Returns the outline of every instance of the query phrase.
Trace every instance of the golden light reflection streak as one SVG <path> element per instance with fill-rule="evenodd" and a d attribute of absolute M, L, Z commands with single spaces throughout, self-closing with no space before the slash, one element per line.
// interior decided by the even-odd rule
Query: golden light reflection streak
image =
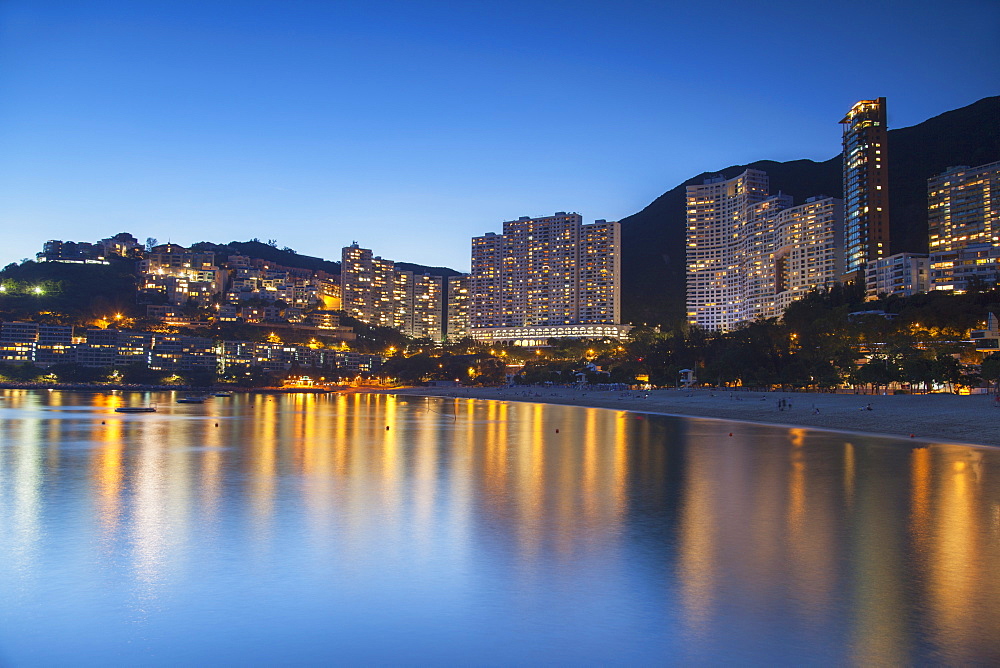
<path fill-rule="evenodd" d="M 599 492 L 597 479 L 599 466 L 598 457 L 597 411 L 590 409 L 579 409 L 585 411 L 584 421 L 583 454 L 582 491 L 583 495 L 582 504 L 583 513 L 587 517 L 595 516 L 598 512 Z"/>
<path fill-rule="evenodd" d="M 508 483 L 509 464 L 507 460 L 509 404 L 491 401 L 485 402 L 487 423 L 484 430 L 486 434 L 485 462 L 487 491 L 494 504 L 502 503 L 506 496 L 506 490 Z M 470 422 L 470 438 L 475 438 L 475 429 Z"/>
<path fill-rule="evenodd" d="M 467 399 L 463 401 L 464 414 L 460 419 L 464 420 L 464 441 L 469 459 L 468 469 L 465 473 L 468 484 L 472 484 L 480 473 L 480 466 L 482 467 L 483 483 L 488 487 L 492 482 L 489 476 L 489 462 L 488 455 L 493 447 L 488 429 L 484 429 L 486 443 L 478 443 L 476 437 L 476 401 L 472 399 Z M 491 491 L 487 487 L 487 492 Z"/>
<path fill-rule="evenodd" d="M 584 526 L 574 528 L 573 535 L 586 537 L 594 549 L 608 550 L 617 548 L 621 541 L 620 525 L 627 505 L 626 488 L 628 459 L 627 434 L 629 414 L 624 412 L 611 413 L 590 408 L 580 410 L 586 411 L 584 426 L 585 430 L 582 469 L 578 474 L 583 484 L 578 484 L 576 479 L 563 481 L 571 489 L 580 487 L 584 494 L 581 506 L 585 511 L 580 518 L 572 518 L 578 526 L 583 519 Z"/>
<path fill-rule="evenodd" d="M 881 479 L 870 477 L 862 487 L 858 501 L 860 509 L 856 523 L 854 543 L 851 547 L 855 582 L 851 619 L 853 627 L 852 661 L 859 665 L 907 665 L 910 648 L 907 643 L 907 620 L 898 611 L 907 609 L 904 563 L 906 552 L 895 524 L 897 515 L 886 499 L 893 499 L 894 486 L 903 482 L 897 475 Z"/>
<path fill-rule="evenodd" d="M 788 430 L 792 448 L 790 452 L 791 472 L 789 479 L 789 497 L 788 520 L 789 530 L 801 538 L 802 520 L 805 513 L 805 500 L 806 496 L 805 473 L 806 463 L 802 448 L 804 444 L 805 433 L 803 429 L 793 428 Z M 792 542 L 797 539 L 793 535 Z"/>
<path fill-rule="evenodd" d="M 436 501 L 438 458 L 438 448 L 447 433 L 453 434 L 442 429 L 442 420 L 457 414 L 457 406 L 451 405 L 449 400 L 442 400 L 441 414 L 426 414 L 428 422 L 415 432 L 416 439 L 407 439 L 403 433 L 398 435 L 402 442 L 408 442 L 408 454 L 413 468 L 413 524 L 415 544 L 422 554 L 417 555 L 426 560 L 432 554 L 435 538 L 453 529 L 450 525 L 435 527 L 434 514 Z M 457 453 L 453 453 L 453 464 L 457 464 Z M 452 470 L 451 474 L 457 477 L 458 471 Z M 444 447 L 453 447 L 453 442 Z"/>
<path fill-rule="evenodd" d="M 855 490 L 856 466 L 856 457 L 854 445 L 849 442 L 845 442 L 844 447 L 844 472 L 843 481 L 845 500 L 848 510 L 853 509 Z"/>
<path fill-rule="evenodd" d="M 516 494 L 519 511 L 518 535 L 521 556 L 525 559 L 521 565 L 527 565 L 527 561 L 534 561 L 540 551 L 542 534 L 541 519 L 544 512 L 544 482 L 545 468 L 544 445 L 544 416 L 545 406 L 541 404 L 530 404 L 524 407 L 531 413 L 529 419 L 523 422 L 521 441 L 518 445 L 518 474 L 514 484 L 518 487 Z"/>
<path fill-rule="evenodd" d="M 913 449 L 910 454 L 910 489 L 911 493 L 910 506 L 910 529 L 918 557 L 922 567 L 926 567 L 927 551 L 930 546 L 931 516 L 931 479 L 932 469 L 931 450 L 927 447 Z"/>
<path fill-rule="evenodd" d="M 356 393 L 349 395 L 349 403 L 348 414 L 352 418 L 347 432 L 348 436 L 344 446 L 349 449 L 347 481 L 351 510 L 352 526 L 359 528 L 364 524 L 363 519 L 365 499 L 363 492 L 367 485 L 371 484 L 370 478 L 375 474 L 369 468 L 369 456 L 374 448 L 360 447 L 359 442 L 364 440 L 363 431 L 366 426 L 365 419 L 367 412 L 362 409 L 362 396 Z"/>
<path fill-rule="evenodd" d="M 557 552 L 569 563 L 572 558 L 576 543 L 598 540 L 595 521 L 598 514 L 593 506 L 588 508 L 586 502 L 581 503 L 580 494 L 588 491 L 580 486 L 582 458 L 580 443 L 579 425 L 568 419 L 567 408 L 548 406 L 547 410 L 553 412 L 560 426 L 559 434 L 546 430 L 545 439 L 551 448 L 559 448 L 552 454 L 559 453 L 549 459 L 545 489 L 552 500 L 549 504 L 557 518 L 555 526 L 548 529 L 548 535 L 555 540 Z"/>
<path fill-rule="evenodd" d="M 225 444 L 223 433 L 229 432 L 229 424 L 221 421 L 215 416 L 215 420 L 204 420 L 205 432 L 203 437 L 205 448 L 201 453 L 201 482 L 200 486 L 201 502 L 201 514 L 200 521 L 205 522 L 215 520 L 220 507 L 220 503 L 222 492 L 222 475 L 223 451 Z"/>
<path fill-rule="evenodd" d="M 997 614 L 975 603 L 980 597 L 979 587 L 988 587 L 991 580 L 996 578 L 995 563 L 985 565 L 978 541 L 980 529 L 977 523 L 977 499 L 979 488 L 974 465 L 982 453 L 948 449 L 942 459 L 937 478 L 940 486 L 932 505 L 935 511 L 929 576 L 935 634 L 938 644 L 947 649 L 947 655 L 958 659 L 962 662 L 974 662 L 975 657 L 961 655 L 961 650 L 975 645 L 975 634 L 983 625 L 977 622 L 976 616 Z"/>
<path fill-rule="evenodd" d="M 617 523 L 623 518 L 627 508 L 628 494 L 627 490 L 628 464 L 627 414 L 615 414 L 614 423 L 614 442 L 613 446 L 614 458 L 613 470 L 614 474 L 614 516 Z"/>
<path fill-rule="evenodd" d="M 279 412 L 282 400 L 280 396 L 277 400 L 269 398 L 258 411 L 257 430 L 251 446 L 253 474 L 251 478 L 251 493 L 254 523 L 254 528 L 258 541 L 262 544 L 267 541 L 272 528 L 277 461 L 277 449 L 279 440 L 278 431 L 280 424 Z"/>
<path fill-rule="evenodd" d="M 485 479 L 485 507 L 488 512 L 505 518 L 519 512 L 518 504 L 517 487 L 519 476 L 515 468 L 518 464 L 519 449 L 510 447 L 509 419 L 521 408 L 510 404 L 490 401 L 484 403 L 487 422 L 482 428 L 486 438 L 485 448 L 481 454 Z M 471 438 L 477 437 L 477 431 L 470 427 Z"/>
<path fill-rule="evenodd" d="M 333 450 L 333 466 L 336 473 L 340 476 L 347 476 L 347 458 L 349 449 L 348 442 L 348 429 L 347 414 L 350 409 L 347 396 L 339 393 L 336 398 L 334 412 L 334 433 L 332 446 Z"/>
<path fill-rule="evenodd" d="M 333 494 L 338 498 L 337 510 L 328 516 L 337 524 L 336 529 L 340 531 L 340 543 L 344 552 L 344 564 L 350 568 L 359 567 L 366 560 L 365 543 L 361 538 L 367 525 L 365 520 L 372 508 L 368 501 L 368 492 L 373 474 L 367 467 L 368 455 L 375 446 L 373 441 L 370 448 L 364 447 L 360 442 L 367 444 L 368 440 L 363 437 L 362 430 L 365 426 L 365 410 L 361 405 L 362 397 L 358 393 L 350 392 L 338 396 L 336 403 L 334 431 L 335 437 L 334 467 L 339 478 L 338 483 L 333 489 Z"/>
<path fill-rule="evenodd" d="M 824 612 L 829 609 L 829 599 L 836 586 L 835 566 L 836 540 L 832 528 L 836 511 L 832 508 L 836 494 L 826 486 L 827 478 L 810 475 L 809 459 L 810 453 L 805 447 L 807 434 L 806 429 L 789 429 L 792 447 L 787 538 L 790 558 L 786 568 L 791 589 L 800 607 L 800 614 L 820 619 Z M 845 484 L 853 485 L 853 447 L 846 443 L 845 452 Z M 831 478 L 830 485 L 835 484 Z"/>
<path fill-rule="evenodd" d="M 301 420 L 296 420 L 296 431 L 293 435 L 291 443 L 292 449 L 292 465 L 299 474 L 308 474 L 314 471 L 317 463 L 314 458 L 323 457 L 315 447 L 315 443 L 308 435 L 314 431 L 315 407 L 307 404 L 296 407 L 296 411 L 304 411 Z"/>
<path fill-rule="evenodd" d="M 698 448 L 688 448 L 689 457 L 682 496 L 682 509 L 680 515 L 680 539 L 678 567 L 681 575 L 681 599 L 684 610 L 684 624 L 690 634 L 701 637 L 708 631 L 716 584 L 716 540 L 714 534 L 718 525 L 717 512 L 713 504 L 714 494 L 713 463 L 706 451 Z"/>
<path fill-rule="evenodd" d="M 336 480 L 337 474 L 333 454 L 339 448 L 331 428 L 330 403 L 314 401 L 305 418 L 300 446 L 302 450 L 301 466 L 306 478 L 303 494 L 304 504 L 308 511 L 308 518 L 316 544 L 324 545 L 330 543 L 334 528 L 332 509 L 337 507 L 336 498 Z M 333 398 L 334 409 L 342 403 L 342 397 L 336 394 Z M 335 425 L 342 423 L 344 417 L 334 414 Z"/>
<path fill-rule="evenodd" d="M 382 441 L 380 475 L 382 492 L 380 501 L 387 524 L 395 531 L 400 532 L 405 528 L 401 513 L 404 504 L 402 498 L 403 492 L 400 472 L 402 464 L 401 444 L 399 435 L 400 427 L 397 417 L 398 404 L 395 396 L 379 395 L 367 395 L 370 401 L 375 400 L 376 404 L 369 409 L 376 415 L 380 413 L 378 404 L 383 403 L 382 412 L 385 418 L 385 424 L 381 429 L 383 436 Z M 423 427 L 427 429 L 437 416 L 434 412 L 425 413 L 426 421 Z M 374 441 L 378 442 L 379 437 L 376 433 Z M 378 422 L 375 428 L 379 429 Z"/>
<path fill-rule="evenodd" d="M 98 437 L 103 443 L 102 447 L 93 451 L 91 459 L 92 463 L 93 488 L 97 495 L 96 505 L 101 532 L 101 542 L 106 552 L 113 550 L 114 539 L 120 526 L 121 504 L 121 496 L 123 484 L 122 443 L 122 420 L 115 419 L 108 422 L 108 424 L 97 428 Z"/>
<path fill-rule="evenodd" d="M 787 535 L 786 539 L 791 553 L 790 576 L 794 590 L 800 591 L 804 589 L 802 580 L 806 556 L 804 552 L 809 542 L 805 530 L 806 494 L 806 464 L 803 449 L 805 433 L 803 429 L 793 428 L 788 430 L 791 446 L 789 453 L 791 469 L 788 479 L 788 507 L 786 519 Z"/>
<path fill-rule="evenodd" d="M 71 421 L 64 421 L 59 419 L 45 420 L 40 426 L 47 423 L 47 435 L 42 441 L 47 444 L 45 465 L 48 470 L 54 473 L 58 473 L 61 453 L 61 444 L 67 436 L 63 431 Z M 99 427 L 100 420 L 95 418 L 90 425 L 95 432 L 103 427 Z"/>
<path fill-rule="evenodd" d="M 457 453 L 460 441 L 463 448 L 461 464 L 455 460 L 449 468 L 451 511 L 448 517 L 448 529 L 453 533 L 454 539 L 451 545 L 457 556 L 466 557 L 471 547 L 473 506 L 477 497 L 477 485 L 488 484 L 487 480 L 477 479 L 481 472 L 479 459 L 481 452 L 473 438 L 469 437 L 475 414 L 475 400 L 469 399 L 462 401 L 456 399 L 457 404 L 455 409 L 458 420 L 467 422 L 465 434 L 461 437 L 457 428 L 451 432 L 452 436 L 447 446 Z"/>

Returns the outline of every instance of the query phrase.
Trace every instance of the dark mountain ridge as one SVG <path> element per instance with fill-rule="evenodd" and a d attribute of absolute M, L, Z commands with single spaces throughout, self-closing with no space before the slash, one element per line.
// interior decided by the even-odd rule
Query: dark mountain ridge
<path fill-rule="evenodd" d="M 341 262 L 301 254 L 289 248 L 281 248 L 255 239 L 244 242 L 233 241 L 226 244 L 218 244 L 210 242 L 199 242 L 192 244 L 191 248 L 216 253 L 219 261 L 224 261 L 230 255 L 242 255 L 271 262 L 286 267 L 306 269 L 313 271 L 323 271 L 332 275 L 339 275 Z M 407 271 L 411 271 L 418 274 L 427 274 L 446 277 L 460 275 L 461 272 L 446 267 L 432 267 L 406 262 L 394 262 L 395 267 Z"/>
<path fill-rule="evenodd" d="M 313 271 L 323 271 L 337 276 L 340 271 L 340 263 L 327 260 L 317 257 L 300 254 L 289 248 L 279 248 L 273 245 L 254 239 L 244 242 L 232 241 L 227 244 L 218 244 L 210 242 L 198 242 L 191 245 L 191 249 L 216 253 L 217 262 L 224 262 L 229 255 L 241 255 L 256 259 L 264 260 L 286 267 L 306 269 Z"/>
<path fill-rule="evenodd" d="M 793 196 L 797 204 L 816 194 L 842 197 L 841 158 L 839 154 L 826 161 L 799 160 L 782 162 L 764 160 L 697 175 L 660 196 L 641 211 L 622 219 L 622 300 L 624 320 L 636 324 L 647 323 L 675 327 L 685 321 L 685 190 L 688 185 L 702 184 L 706 177 L 720 174 L 728 180 L 750 168 L 768 172 L 772 195 L 780 191 Z M 890 252 L 927 252 L 926 180 L 951 166 L 960 165 L 978 166 L 1000 159 L 1000 95 L 983 99 L 968 106 L 941 114 L 917 125 L 888 131 L 890 230 Z"/>

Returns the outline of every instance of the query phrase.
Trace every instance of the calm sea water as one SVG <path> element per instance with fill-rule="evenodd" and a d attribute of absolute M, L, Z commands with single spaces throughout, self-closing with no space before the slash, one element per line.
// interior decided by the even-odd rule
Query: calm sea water
<path fill-rule="evenodd" d="M 574 407 L 366 395 L 213 398 L 203 405 L 177 405 L 170 394 L 124 395 L 128 403 L 159 402 L 156 415 L 116 415 L 121 395 L 4 391 L 0 400 L 0 665 L 387 664 L 399 665 L 662 664 L 1000 663 L 1000 450 L 938 445 Z"/>

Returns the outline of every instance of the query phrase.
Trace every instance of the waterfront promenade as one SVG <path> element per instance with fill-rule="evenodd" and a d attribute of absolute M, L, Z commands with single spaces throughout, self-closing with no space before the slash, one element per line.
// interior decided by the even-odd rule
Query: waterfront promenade
<path fill-rule="evenodd" d="M 492 388 L 470 387 L 436 388 L 416 387 L 378 391 L 384 393 L 532 402 L 597 407 L 642 412 L 723 419 L 895 436 L 924 441 L 1000 446 L 1000 409 L 993 395 L 964 396 L 949 394 L 901 395 L 880 395 L 712 390 L 595 391 L 591 389 L 534 387 Z"/>

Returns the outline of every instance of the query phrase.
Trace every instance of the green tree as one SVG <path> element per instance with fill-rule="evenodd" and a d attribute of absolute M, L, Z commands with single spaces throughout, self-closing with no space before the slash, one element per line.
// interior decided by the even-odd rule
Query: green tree
<path fill-rule="evenodd" d="M 873 356 L 868 362 L 856 370 L 854 374 L 854 381 L 863 385 L 871 386 L 873 394 L 877 394 L 880 387 L 887 387 L 889 383 L 899 380 L 899 375 L 897 370 L 890 360 L 884 356 Z"/>
<path fill-rule="evenodd" d="M 925 356 L 914 351 L 914 353 L 905 355 L 902 361 L 901 368 L 901 376 L 904 381 L 910 383 L 911 387 L 922 386 L 925 392 L 929 390 L 930 383 L 934 380 L 934 364 L 932 360 Z"/>
<path fill-rule="evenodd" d="M 962 375 L 960 362 L 952 356 L 944 353 L 937 355 L 932 364 L 933 376 L 936 382 L 950 386 L 950 391 L 954 391 L 954 385 L 960 381 Z"/>
<path fill-rule="evenodd" d="M 980 375 L 982 379 L 994 385 L 994 392 L 1000 396 L 1000 353 L 995 352 L 987 356 L 982 362 L 980 370 Z"/>

